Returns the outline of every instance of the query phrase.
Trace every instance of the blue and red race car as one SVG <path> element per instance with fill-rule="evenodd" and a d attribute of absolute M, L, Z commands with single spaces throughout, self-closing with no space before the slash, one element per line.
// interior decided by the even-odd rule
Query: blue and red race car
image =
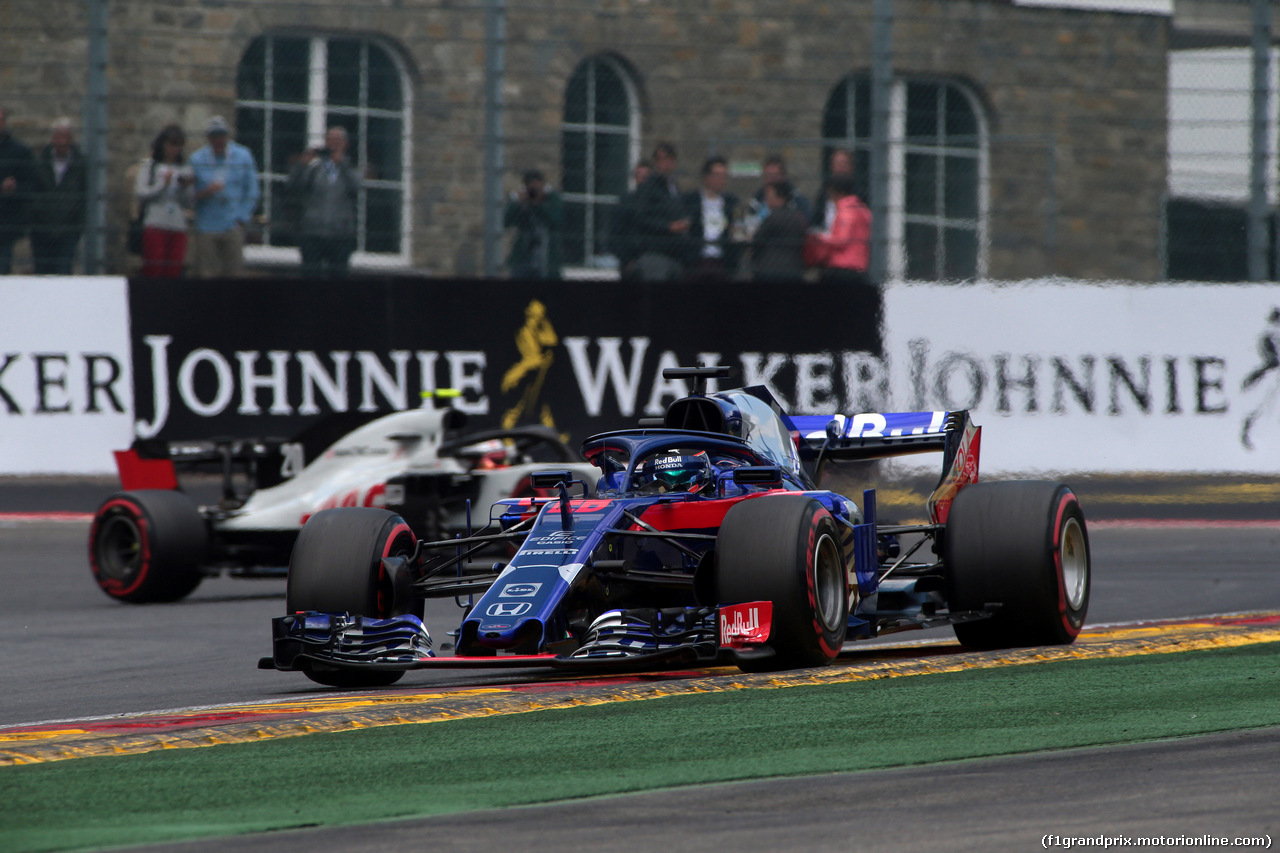
<path fill-rule="evenodd" d="M 556 469 L 534 474 L 535 486 L 557 489 L 558 497 L 499 500 L 492 506 L 487 527 L 459 539 L 421 542 L 394 508 L 340 508 L 317 513 L 303 528 L 290 559 L 286 614 L 273 620 L 273 653 L 260 667 L 302 672 L 318 683 L 344 688 L 392 684 L 407 670 L 434 667 L 528 667 L 640 669 L 718 662 L 753 671 L 825 665 L 834 659 L 847 641 L 891 632 L 951 624 L 963 644 L 982 649 L 1073 642 L 1083 624 L 1090 594 L 1090 556 L 1085 519 L 1074 493 L 1061 483 L 1036 481 L 977 482 L 981 431 L 964 412 L 872 413 L 836 417 L 788 416 L 764 387 L 704 393 L 706 378 L 727 376 L 727 368 L 676 368 L 663 376 L 695 382 L 694 394 L 672 402 L 660 424 L 600 434 L 585 440 L 582 451 L 597 473 L 593 484 Z M 877 525 L 874 490 L 864 491 L 862 504 L 818 485 L 830 461 L 876 459 L 929 451 L 942 453 L 942 477 L 927 503 L 928 523 Z M 437 655 L 421 618 L 425 599 L 450 597 L 465 605 L 453 655 Z M 493 559 L 496 545 L 507 546 L 508 559 Z"/>

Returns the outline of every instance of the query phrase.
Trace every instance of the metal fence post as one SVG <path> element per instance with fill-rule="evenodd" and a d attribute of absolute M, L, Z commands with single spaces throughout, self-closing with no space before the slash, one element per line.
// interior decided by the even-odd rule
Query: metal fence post
<path fill-rule="evenodd" d="M 890 149 L 889 130 L 893 79 L 893 0 L 874 0 L 873 12 L 872 117 L 872 141 L 871 184 L 872 236 L 869 270 L 873 282 L 884 282 L 888 271 L 889 233 L 889 161 Z"/>
<path fill-rule="evenodd" d="M 503 111 L 503 85 L 505 69 L 505 0 L 489 0 L 486 9 L 485 34 L 485 101 L 483 256 L 483 272 L 486 277 L 496 277 L 501 267 L 502 212 L 503 208 L 502 181 L 504 166 Z"/>
<path fill-rule="evenodd" d="M 88 58 L 86 76 L 86 96 L 83 109 L 83 139 L 88 170 L 87 179 L 87 204 L 85 214 L 85 234 L 83 242 L 83 272 L 91 276 L 103 271 L 106 220 L 107 114 L 107 46 L 108 0 L 90 0 L 88 7 Z"/>
<path fill-rule="evenodd" d="M 1270 82 L 1271 0 L 1252 0 L 1252 101 L 1250 171 L 1250 197 L 1248 211 L 1248 276 L 1251 281 L 1263 281 L 1270 277 L 1268 226 L 1267 164 L 1269 159 L 1268 140 L 1268 105 Z"/>

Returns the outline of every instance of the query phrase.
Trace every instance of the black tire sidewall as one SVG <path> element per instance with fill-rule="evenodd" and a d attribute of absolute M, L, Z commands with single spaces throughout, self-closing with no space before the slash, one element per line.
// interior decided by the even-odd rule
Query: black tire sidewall
<path fill-rule="evenodd" d="M 1079 633 L 1087 613 L 1091 576 L 1088 566 L 1088 535 L 1082 509 L 1069 486 L 1044 480 L 973 484 L 960 491 L 951 507 L 945 532 L 944 561 L 946 565 L 948 605 L 952 611 L 977 611 L 995 602 L 1001 605 L 992 618 L 955 626 L 962 643 L 980 648 L 990 648 L 1071 643 Z M 1067 600 L 1061 557 L 1061 537 L 1072 519 L 1079 525 L 1085 551 L 1086 576 L 1081 607 L 1072 609 Z"/>
<path fill-rule="evenodd" d="M 833 630 L 824 626 L 819 614 L 814 561 L 819 542 L 824 535 L 830 536 L 843 572 L 844 559 L 834 518 L 817 500 L 803 495 L 757 497 L 734 506 L 726 516 L 720 531 L 716 563 L 716 597 L 720 605 L 765 599 L 772 602 L 773 614 L 769 644 L 776 653 L 772 668 L 826 665 L 839 653 L 847 630 L 847 579 L 837 627 Z"/>
<path fill-rule="evenodd" d="M 286 591 L 286 612 L 310 611 L 347 612 L 352 614 L 380 618 L 413 611 L 413 603 L 392 601 L 390 582 L 382 566 L 382 557 L 400 550 L 404 544 L 411 548 L 416 539 L 407 523 L 398 515 L 388 510 L 373 508 L 342 508 L 321 511 L 310 518 L 298 536 L 291 558 Z"/>
<path fill-rule="evenodd" d="M 195 502 L 183 492 L 163 490 L 142 490 L 115 494 L 105 500 L 95 514 L 89 533 L 89 554 L 90 568 L 99 587 L 110 597 L 129 603 L 169 602 L 183 598 L 196 588 L 202 580 L 201 567 L 208 552 L 208 527 Z M 103 538 L 117 520 L 124 518 L 135 527 L 139 541 L 141 564 L 132 579 L 126 585 L 111 576 L 100 563 Z"/>

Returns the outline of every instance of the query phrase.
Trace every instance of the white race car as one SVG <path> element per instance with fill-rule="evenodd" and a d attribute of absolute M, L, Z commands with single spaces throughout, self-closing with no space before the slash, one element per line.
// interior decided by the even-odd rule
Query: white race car
<path fill-rule="evenodd" d="M 331 444 L 323 440 L 325 430 L 314 429 L 295 440 L 220 440 L 171 444 L 140 441 L 116 455 L 123 490 L 105 500 L 95 514 L 89 537 L 90 564 L 97 584 L 111 598 L 132 603 L 175 601 L 191 593 L 205 577 L 225 573 L 238 577 L 285 577 L 293 544 L 303 524 L 320 509 L 355 506 L 392 508 L 434 539 L 469 533 L 472 506 L 484 514 L 497 499 L 543 494 L 531 485 L 530 473 L 551 463 L 574 471 L 577 478 L 589 478 L 595 470 L 570 449 L 553 429 L 535 426 L 460 434 L 465 415 L 455 409 L 426 407 L 389 414 L 358 427 Z M 177 474 L 219 470 L 222 497 L 203 507 L 180 486 Z"/>

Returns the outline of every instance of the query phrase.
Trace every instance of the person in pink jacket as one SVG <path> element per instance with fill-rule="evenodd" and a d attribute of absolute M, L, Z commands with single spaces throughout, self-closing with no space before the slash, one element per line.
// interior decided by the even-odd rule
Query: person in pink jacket
<path fill-rule="evenodd" d="M 868 271 L 871 234 L 871 212 L 855 193 L 854 179 L 852 175 L 835 175 L 827 181 L 827 195 L 835 201 L 835 219 L 828 232 L 810 232 L 805 253 L 808 265 L 821 267 L 821 281 L 869 285 Z"/>

